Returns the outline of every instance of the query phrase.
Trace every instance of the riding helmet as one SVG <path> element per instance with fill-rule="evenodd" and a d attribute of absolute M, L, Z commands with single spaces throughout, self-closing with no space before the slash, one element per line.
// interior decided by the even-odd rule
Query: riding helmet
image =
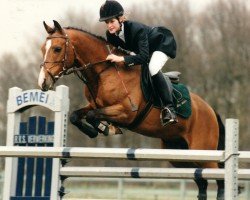
<path fill-rule="evenodd" d="M 101 22 L 106 20 L 118 17 L 123 15 L 124 14 L 124 10 L 121 4 L 114 0 L 106 0 L 104 4 L 101 6 L 100 11 L 100 17 L 99 21 Z"/>

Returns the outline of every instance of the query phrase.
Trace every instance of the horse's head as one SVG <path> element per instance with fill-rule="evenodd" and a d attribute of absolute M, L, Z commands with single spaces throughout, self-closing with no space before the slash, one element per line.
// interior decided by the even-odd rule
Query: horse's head
<path fill-rule="evenodd" d="M 57 21 L 54 21 L 54 28 L 49 27 L 44 21 L 43 23 L 45 28 L 48 34 L 49 34 L 45 42 L 42 46 L 43 60 L 38 80 L 38 84 L 42 90 L 46 91 L 53 88 L 55 83 L 62 75 L 67 74 L 68 70 L 72 67 L 75 61 L 75 54 L 74 47 L 65 31 L 60 25 Z"/>

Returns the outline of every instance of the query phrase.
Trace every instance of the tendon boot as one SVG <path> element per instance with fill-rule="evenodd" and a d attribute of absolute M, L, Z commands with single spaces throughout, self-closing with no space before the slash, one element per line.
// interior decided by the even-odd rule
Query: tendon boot
<path fill-rule="evenodd" d="M 153 82 L 154 88 L 158 94 L 161 100 L 162 104 L 162 108 L 160 118 L 161 118 L 161 122 L 163 126 L 167 126 L 167 125 L 176 123 L 178 122 L 174 107 L 173 103 L 172 92 L 170 87 L 162 72 L 160 70 L 156 75 L 152 76 L 152 80 Z"/>

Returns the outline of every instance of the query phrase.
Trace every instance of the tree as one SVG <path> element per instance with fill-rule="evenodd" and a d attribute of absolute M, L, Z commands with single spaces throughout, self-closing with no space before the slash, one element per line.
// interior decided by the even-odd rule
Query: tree
<path fill-rule="evenodd" d="M 248 88 L 250 71 L 249 65 L 250 51 L 249 52 L 250 40 L 248 34 L 250 30 L 248 19 L 250 18 L 248 9 L 245 1 L 225 1 L 221 0 L 211 5 L 206 9 L 206 13 L 201 13 L 198 25 L 200 28 L 200 37 L 203 49 L 202 53 L 206 66 L 205 70 L 208 78 L 205 79 L 204 92 L 210 95 L 207 98 L 224 117 L 232 117 L 240 119 L 241 137 L 246 139 L 241 141 L 244 149 L 249 145 L 243 143 L 245 142 L 247 137 L 247 132 L 249 132 L 249 120 L 246 113 L 249 113 L 249 86 Z"/>

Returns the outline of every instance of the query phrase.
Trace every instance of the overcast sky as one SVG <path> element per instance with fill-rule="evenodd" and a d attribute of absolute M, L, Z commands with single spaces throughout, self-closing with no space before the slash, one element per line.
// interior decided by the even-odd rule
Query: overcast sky
<path fill-rule="evenodd" d="M 100 6 L 105 0 L 40 0 L 0 0 L 0 23 L 1 27 L 0 48 L 0 56 L 7 52 L 19 54 L 33 41 L 28 39 L 35 36 L 37 37 L 40 33 L 44 34 L 44 29 L 42 23 L 44 20 L 50 25 L 52 25 L 52 20 L 55 19 L 57 20 L 63 18 L 63 14 L 68 10 L 72 10 L 76 12 L 80 12 L 82 8 L 86 7 L 95 13 L 96 20 L 98 24 L 98 15 Z M 215 0 L 188 0 L 191 4 L 191 8 L 195 11 L 200 10 L 208 3 Z M 132 3 L 138 3 L 142 2 L 146 4 L 150 4 L 153 0 L 119 0 L 119 1 L 127 11 Z"/>

